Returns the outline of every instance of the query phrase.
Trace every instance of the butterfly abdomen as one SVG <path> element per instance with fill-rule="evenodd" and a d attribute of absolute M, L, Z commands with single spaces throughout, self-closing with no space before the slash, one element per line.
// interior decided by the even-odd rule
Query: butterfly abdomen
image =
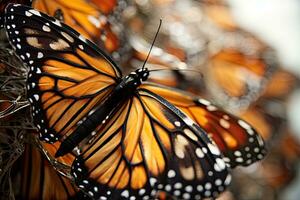
<path fill-rule="evenodd" d="M 102 103 L 91 111 L 87 116 L 80 121 L 79 120 L 77 128 L 62 142 L 62 143 L 55 156 L 58 157 L 62 156 L 72 151 L 78 144 L 92 133 L 100 124 L 104 124 L 106 120 L 119 106 L 127 98 L 123 95 L 119 95 L 122 94 L 115 91 Z"/>

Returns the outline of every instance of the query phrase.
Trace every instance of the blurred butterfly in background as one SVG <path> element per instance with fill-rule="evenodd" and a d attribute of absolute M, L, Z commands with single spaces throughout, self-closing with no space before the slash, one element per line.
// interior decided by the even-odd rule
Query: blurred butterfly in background
<path fill-rule="evenodd" d="M 269 80 L 263 93 L 256 102 L 247 109 L 247 110 L 240 113 L 240 117 L 248 122 L 259 132 L 269 146 L 273 146 L 273 142 L 278 140 L 284 132 L 283 130 L 286 128 L 287 122 L 285 99 L 295 86 L 297 82 L 296 78 L 291 74 L 284 70 L 278 69 Z"/>
<path fill-rule="evenodd" d="M 208 61 L 204 76 L 206 79 L 207 88 L 210 92 L 213 98 L 220 104 L 230 110 L 236 111 L 244 110 L 261 95 L 266 84 L 274 70 L 275 66 L 268 57 L 269 51 L 262 52 L 261 55 L 256 55 L 250 56 L 237 49 L 227 48 L 229 49 L 222 49 L 213 55 L 211 57 Z"/>
<path fill-rule="evenodd" d="M 55 17 L 67 24 L 80 33 L 85 37 L 98 45 L 104 49 L 116 60 L 120 60 L 120 53 L 124 54 L 128 51 L 128 47 L 123 44 L 123 41 L 125 36 L 120 30 L 122 28 L 120 23 L 114 23 L 114 26 L 119 26 L 114 28 L 112 24 L 108 20 L 107 16 L 99 10 L 100 9 L 91 3 L 88 3 L 84 0 L 76 0 L 71 3 L 61 0 L 45 1 L 47 0 L 31 0 L 23 1 L 1 1 L 0 7 L 3 14 L 5 6 L 9 3 L 18 3 L 31 6 L 36 9 L 43 12 Z M 98 6 L 101 5 L 105 8 L 109 5 L 104 2 L 98 2 Z M 3 25 L 4 21 L 0 19 L 0 23 Z"/>
<path fill-rule="evenodd" d="M 15 179 L 19 184 L 19 188 L 16 192 L 16 199 L 58 199 L 62 200 L 73 199 L 90 199 L 76 188 L 76 187 L 71 184 L 70 180 L 64 177 L 58 173 L 44 156 L 37 147 L 31 144 L 26 144 L 24 152 L 15 164 L 14 169 L 14 173 Z"/>
<path fill-rule="evenodd" d="M 263 141 L 253 128 L 244 121 L 236 118 L 218 109 L 211 103 L 180 91 L 154 84 L 145 83 L 151 71 L 143 67 L 123 77 L 119 68 L 109 56 L 96 46 L 71 28 L 58 20 L 26 6 L 10 4 L 6 9 L 5 26 L 10 41 L 18 55 L 29 68 L 27 84 L 28 99 L 31 104 L 33 120 L 40 133 L 40 139 L 57 148 L 56 157 L 75 156 L 71 172 L 78 187 L 94 198 L 126 199 L 135 198 L 150 198 L 156 196 L 158 190 L 162 191 L 175 196 L 180 199 L 197 199 L 216 196 L 225 189 L 231 180 L 219 150 L 210 140 L 203 129 L 208 133 L 228 156 L 225 160 L 232 166 L 241 165 L 248 165 L 257 160 L 262 159 L 265 153 Z M 251 154 L 251 158 L 247 157 L 246 153 Z"/>
<path fill-rule="evenodd" d="M 156 75 L 148 78 L 153 82 L 172 87 L 176 87 L 182 89 L 187 89 L 191 87 L 187 80 L 186 76 L 182 72 L 188 68 L 186 63 L 182 62 L 178 57 L 174 55 L 169 53 L 162 49 L 156 46 L 153 46 L 151 53 L 148 60 L 147 59 L 147 64 L 152 70 L 154 73 L 156 69 L 157 71 Z M 133 49 L 132 56 L 130 60 L 130 64 L 131 68 L 128 68 L 131 70 L 139 68 L 147 57 L 148 51 L 150 44 L 146 41 L 137 35 L 133 35 L 130 39 L 130 43 Z"/>
<path fill-rule="evenodd" d="M 118 5 L 119 0 L 89 0 L 93 3 L 100 9 L 100 11 L 106 15 L 110 14 L 115 10 Z"/>
<path fill-rule="evenodd" d="M 71 3 L 61 0 L 45 1 L 47 0 L 34 0 L 32 7 L 49 15 L 54 16 L 56 15 L 62 19 L 64 23 L 70 26 L 74 29 L 80 33 L 86 38 L 92 41 L 103 48 L 111 54 L 115 53 L 116 54 L 121 45 L 118 36 L 119 33 L 117 33 L 112 30 L 112 26 L 109 22 L 107 17 L 92 4 L 87 2 L 83 0 L 76 0 Z M 116 59 L 120 57 L 119 56 L 114 58 Z M 59 11 L 60 15 L 57 15 Z"/>
<path fill-rule="evenodd" d="M 199 73 L 183 73 L 184 71 L 179 71 L 180 77 L 173 76 L 170 83 L 161 78 L 160 82 L 175 86 L 184 87 L 198 94 L 205 94 L 226 109 L 238 113 L 243 110 L 246 110 L 262 93 L 266 84 L 277 67 L 276 58 L 273 51 L 264 43 L 256 37 L 240 28 L 231 15 L 229 11 L 229 7 L 225 1 L 213 0 L 204 0 L 202 1 L 192 1 L 193 9 L 188 7 L 187 10 L 175 2 L 169 3 L 172 9 L 162 9 L 157 5 L 156 10 L 161 9 L 163 13 L 167 16 L 168 24 L 163 33 L 163 39 L 158 45 L 162 48 L 157 53 L 156 57 L 167 68 L 173 69 L 178 67 L 172 56 L 183 62 L 187 63 L 186 70 L 195 69 L 199 70 L 203 73 L 203 78 L 199 77 Z M 158 17 L 155 12 L 150 20 L 131 20 L 132 27 L 139 31 L 147 39 L 147 29 L 152 30 L 153 18 Z M 138 49 L 136 43 L 143 47 L 143 42 L 134 39 L 133 48 L 139 53 L 135 55 L 137 60 L 143 56 L 145 57 L 145 51 Z M 176 13 L 181 13 L 184 11 L 191 13 L 188 17 L 182 16 Z M 195 13 L 205 13 L 200 17 Z M 146 6 L 155 6 L 155 3 L 148 5 Z M 179 27 L 181 31 L 174 31 Z M 165 79 L 170 80 L 169 75 Z"/>
<path fill-rule="evenodd" d="M 207 86 L 207 90 L 212 98 L 219 104 L 227 109 L 237 113 L 247 109 L 263 92 L 267 83 L 279 64 L 273 50 L 257 37 L 241 28 L 230 11 L 230 7 L 226 1 L 220 0 L 199 0 L 199 4 L 204 12 L 203 32 L 208 36 L 208 49 L 209 55 L 203 71 L 205 80 Z"/>
<path fill-rule="evenodd" d="M 240 28 L 239 27 L 237 23 L 235 21 L 230 11 L 230 6 L 229 8 L 228 2 L 221 0 L 198 0 L 202 9 L 205 14 L 204 16 L 206 17 L 215 25 L 225 30 L 230 31 L 235 31 Z"/>

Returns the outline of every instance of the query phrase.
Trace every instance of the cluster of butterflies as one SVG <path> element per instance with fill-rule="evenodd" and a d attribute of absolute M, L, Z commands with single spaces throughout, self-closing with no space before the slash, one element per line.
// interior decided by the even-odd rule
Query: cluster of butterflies
<path fill-rule="evenodd" d="M 149 78 L 154 81 L 187 90 L 191 91 L 202 96 L 206 95 L 214 100 L 218 104 L 227 109 L 236 113 L 247 109 L 249 105 L 256 101 L 262 93 L 274 71 L 278 70 L 278 64 L 274 51 L 256 37 L 239 27 L 235 22 L 229 11 L 228 5 L 222 0 L 203 0 L 199 1 L 191 1 L 189 5 L 185 7 L 181 5 L 180 1 L 165 3 L 164 7 L 170 8 L 162 11 L 167 20 L 168 25 L 162 31 L 163 38 L 159 45 L 160 49 L 153 51 L 148 63 L 153 67 L 162 68 L 181 69 L 172 74 L 165 71 L 159 76 Z M 147 54 L 147 45 L 140 42 L 134 37 L 131 41 L 135 54 L 132 62 L 135 67 L 140 65 L 136 60 L 143 61 Z M 153 29 L 153 20 L 148 20 L 141 31 L 137 28 L 142 35 L 150 35 L 146 32 Z M 185 71 L 197 69 L 204 75 L 201 78 L 198 73 L 190 73 Z M 160 8 L 160 2 L 152 5 L 145 5 L 144 11 L 148 7 Z M 183 29 L 183 31 L 174 32 L 176 25 Z M 181 14 L 188 11 L 192 10 L 191 14 L 187 16 Z M 148 13 L 143 13 L 137 16 L 141 18 Z M 155 13 L 148 18 L 154 18 L 158 15 Z M 140 23 L 136 23 L 138 28 Z M 198 15 L 194 13 L 203 13 Z"/>
<path fill-rule="evenodd" d="M 99 1 L 102 6 L 98 9 L 82 0 L 77 0 L 70 3 L 60 0 L 47 1 L 35 0 L 33 3 L 29 1 L 1 1 L 1 24 L 15 52 L 28 68 L 27 83 L 27 96 L 30 103 L 34 123 L 37 128 L 42 149 L 49 157 L 62 165 L 70 167 L 69 175 L 77 187 L 71 185 L 69 181 L 52 171 L 51 167 L 44 163 L 42 155 L 31 147 L 27 147 L 25 160 L 29 161 L 24 168 L 24 178 L 27 183 L 37 179 L 36 184 L 46 185 L 53 181 L 58 182 L 57 187 L 35 190 L 35 185 L 22 189 L 25 199 L 36 195 L 42 199 L 48 198 L 67 199 L 72 197 L 99 199 L 153 199 L 157 198 L 192 199 L 214 198 L 224 191 L 231 181 L 230 169 L 239 166 L 247 166 L 263 158 L 266 153 L 263 139 L 248 123 L 220 109 L 208 101 L 186 92 L 146 81 L 151 74 L 151 69 L 147 69 L 145 64 L 125 77 L 114 59 L 120 57 L 116 51 L 119 47 L 118 38 L 112 31 L 105 15 L 118 3 L 114 1 Z"/>

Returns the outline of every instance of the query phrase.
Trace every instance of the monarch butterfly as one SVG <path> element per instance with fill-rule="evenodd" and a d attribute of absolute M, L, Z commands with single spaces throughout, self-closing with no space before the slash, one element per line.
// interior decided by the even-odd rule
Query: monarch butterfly
<path fill-rule="evenodd" d="M 115 59 L 119 59 L 119 55 L 118 51 L 125 51 L 124 49 L 120 49 L 122 45 L 120 40 L 121 40 L 123 36 L 112 29 L 112 25 L 108 21 L 107 17 L 102 13 L 94 6 L 90 4 L 83 0 L 76 0 L 71 3 L 61 0 L 45 1 L 47 0 L 28 0 L 18 1 L 2 1 L 0 6 L 2 13 L 4 13 L 4 9 L 8 3 L 18 3 L 26 5 L 32 5 L 32 7 L 38 10 L 46 13 L 52 16 L 62 17 L 63 21 L 74 29 L 79 32 L 87 38 L 91 40 L 97 44 L 101 46 L 107 51 L 112 54 Z M 101 5 L 106 6 L 105 2 L 97 2 Z M 0 15 L 0 22 L 3 27 L 3 20 Z"/>
<path fill-rule="evenodd" d="M 65 200 L 74 198 L 81 199 L 88 199 L 88 197 L 81 192 L 76 187 L 71 184 L 70 180 L 62 176 L 55 171 L 51 165 L 48 160 L 46 160 L 42 154 L 38 149 L 31 144 L 26 144 L 24 152 L 22 156 L 16 164 L 15 170 L 20 171 L 19 177 L 20 179 L 20 187 L 19 191 L 16 195 L 16 199 L 58 199 Z M 22 165 L 21 169 L 18 168 Z"/>
<path fill-rule="evenodd" d="M 211 118 L 216 124 L 222 134 L 228 135 L 227 131 L 233 131 L 236 135 L 231 137 L 229 143 L 241 137 L 242 141 L 241 145 L 251 151 L 254 160 L 263 158 L 263 142 L 256 132 L 245 122 L 224 114 L 208 102 L 191 96 L 179 91 L 148 83 L 141 83 L 147 80 L 150 71 L 144 67 L 133 72 L 123 78 L 120 70 L 113 60 L 100 49 L 71 28 L 57 20 L 31 8 L 24 6 L 11 4 L 6 8 L 5 23 L 8 37 L 16 52 L 29 68 L 27 84 L 28 99 L 32 107 L 32 115 L 35 123 L 40 133 L 40 139 L 53 144 L 62 143 L 56 153 L 57 157 L 65 155 L 74 149 L 73 153 L 77 154 L 72 166 L 71 172 L 78 187 L 88 193 L 91 197 L 103 199 L 146 199 L 154 197 L 159 190 L 175 196 L 180 199 L 197 199 L 216 196 L 225 189 L 231 179 L 219 150 L 211 141 L 197 123 L 204 124 Z M 235 151 L 231 153 L 237 159 L 232 162 L 244 163 L 243 151 Z M 199 121 L 194 122 L 189 116 L 197 114 L 192 118 Z M 254 146 L 258 148 L 258 152 L 252 150 Z"/>
<path fill-rule="evenodd" d="M 241 149 L 245 150 L 245 147 L 249 152 L 249 148 L 246 148 L 248 142 L 247 134 L 245 134 L 241 128 L 237 125 L 237 130 L 233 131 L 234 127 L 230 130 L 226 130 L 218 120 L 220 120 L 217 115 L 222 118 L 222 115 L 228 115 L 230 119 L 234 119 L 236 121 L 231 124 L 237 124 L 238 119 L 231 115 L 222 111 L 213 105 L 215 109 L 209 110 L 205 108 L 205 105 L 199 105 L 197 111 L 193 111 L 193 106 L 198 105 L 192 103 L 188 106 L 192 107 L 186 110 L 181 108 L 180 102 L 170 102 L 178 107 L 193 119 L 204 128 L 204 129 L 211 137 L 215 141 L 217 145 L 221 150 L 221 152 L 225 155 L 225 159 L 230 167 L 235 167 L 241 165 L 248 165 L 254 162 L 257 159 L 251 160 L 244 158 L 243 161 L 245 162 L 236 162 L 236 156 L 234 156 L 234 151 L 238 151 Z M 167 54 L 161 49 L 155 48 L 161 57 L 153 56 L 149 58 L 150 63 L 156 63 L 167 68 L 172 68 L 171 64 L 176 65 L 180 69 L 180 62 L 174 58 Z M 146 49 L 142 48 L 143 41 L 132 41 L 132 42 L 138 58 L 141 57 L 146 58 L 145 50 Z M 197 97 L 188 97 L 189 96 L 188 94 L 182 95 L 178 94 L 173 94 L 173 96 L 178 96 L 179 101 L 185 101 L 186 97 L 190 98 L 186 100 L 192 102 L 192 101 L 197 102 Z M 184 86 L 184 83 L 174 84 L 174 80 L 167 78 L 170 80 L 159 80 L 159 83 L 163 83 L 164 85 L 171 84 L 174 86 L 180 87 Z M 258 134 L 255 141 L 260 141 L 262 147 L 262 140 Z M 158 91 L 155 91 L 160 95 L 169 100 L 171 98 L 165 96 Z M 157 77 L 153 77 L 155 82 L 158 81 Z M 210 120 L 202 120 L 203 115 L 204 117 Z M 241 135 L 234 135 L 234 133 L 241 133 Z M 201 117 L 196 116 L 201 112 Z M 254 149 L 257 145 L 257 142 L 253 146 Z M 244 150 L 244 154 L 250 155 Z M 183 82 L 184 78 L 180 77 Z M 161 86 L 158 90 L 162 90 Z M 262 153 L 259 157 L 263 157 Z M 255 158 L 255 156 L 251 156 L 251 157 Z M 155 54 L 155 51 L 152 53 Z M 175 93 L 174 88 L 173 91 Z"/>
<path fill-rule="evenodd" d="M 224 1 L 216 0 L 218 1 L 212 0 L 199 0 L 199 2 L 203 11 L 204 11 L 205 16 L 207 16 L 209 20 L 215 24 L 223 29 L 232 31 L 238 29 L 238 26 L 233 18 L 233 17 L 230 12 L 230 10 L 228 4 Z"/>
<path fill-rule="evenodd" d="M 94 6 L 90 4 L 83 0 L 76 0 L 71 3 L 67 1 L 61 0 L 45 1 L 47 0 L 34 0 L 32 7 L 38 10 L 53 16 L 58 12 L 61 12 L 64 22 L 65 23 L 70 26 L 74 29 L 79 32 L 85 37 L 91 40 L 104 48 L 110 53 L 116 52 L 120 47 L 120 42 L 116 32 L 115 34 L 111 28 L 111 25 L 108 21 L 107 17 L 102 13 Z"/>
<path fill-rule="evenodd" d="M 264 98 L 281 99 L 285 97 L 295 88 L 297 81 L 296 77 L 289 72 L 286 71 L 282 69 L 279 69 L 275 71 L 267 85 L 263 94 L 263 96 Z"/>
<path fill-rule="evenodd" d="M 214 98 L 221 104 L 232 110 L 242 110 L 248 107 L 252 102 L 258 98 L 274 70 L 275 66 L 273 62 L 269 59 L 270 55 L 270 51 L 266 50 L 251 56 L 236 48 L 225 48 L 212 55 L 208 63 L 205 77 L 207 81 L 208 89 Z"/>
<path fill-rule="evenodd" d="M 258 38 L 239 27 L 231 13 L 227 2 L 222 0 L 201 0 L 199 2 L 204 13 L 204 26 L 203 30 L 209 38 L 209 43 L 208 48 L 210 58 L 207 59 L 206 67 L 204 69 L 204 78 L 206 79 L 207 89 L 216 101 L 228 109 L 238 112 L 245 109 L 261 95 L 274 70 L 277 66 L 275 54 L 269 47 Z"/>

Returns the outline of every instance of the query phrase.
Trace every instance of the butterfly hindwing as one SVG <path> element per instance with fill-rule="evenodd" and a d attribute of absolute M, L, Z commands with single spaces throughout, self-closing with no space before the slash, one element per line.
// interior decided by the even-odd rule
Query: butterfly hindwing
<path fill-rule="evenodd" d="M 81 192 L 73 185 L 72 185 L 71 181 L 56 172 L 48 161 L 39 150 L 39 149 L 29 144 L 25 144 L 25 150 L 21 158 L 20 163 L 21 168 L 22 168 L 20 176 L 20 190 L 17 194 L 17 198 L 24 199 L 59 199 L 63 200 L 79 198 L 90 199 Z"/>
<path fill-rule="evenodd" d="M 112 117 L 107 120 L 106 124 L 98 128 L 95 137 L 78 158 L 75 159 L 72 168 L 72 173 L 78 186 L 84 190 L 91 196 L 102 199 L 152 199 L 156 195 L 158 191 L 163 191 L 180 199 L 199 199 L 205 197 L 217 196 L 218 193 L 224 190 L 225 186 L 230 182 L 230 175 L 228 175 L 225 164 L 217 147 L 211 143 L 209 139 L 195 123 L 188 118 L 180 111 L 162 98 L 147 90 L 140 89 L 137 94 L 124 103 Z"/>
<path fill-rule="evenodd" d="M 266 152 L 263 139 L 248 123 L 218 108 L 210 102 L 204 99 L 199 98 L 175 89 L 153 84 L 143 84 L 142 87 L 153 91 L 169 101 L 196 122 L 211 138 L 216 144 L 224 155 L 224 159 L 230 167 L 235 167 L 240 165 L 247 166 L 258 160 L 261 160 L 264 156 Z"/>
<path fill-rule="evenodd" d="M 64 135 L 67 135 L 72 132 L 78 122 L 97 104 L 105 98 L 117 83 L 121 76 L 119 68 L 92 43 L 85 39 L 78 33 L 59 21 L 29 7 L 14 4 L 10 4 L 6 9 L 5 22 L 5 27 L 10 41 L 15 48 L 16 52 L 23 61 L 28 66 L 29 70 L 27 82 L 28 98 L 32 106 L 32 113 L 34 121 L 41 134 L 40 138 L 47 142 L 55 142 Z"/>

